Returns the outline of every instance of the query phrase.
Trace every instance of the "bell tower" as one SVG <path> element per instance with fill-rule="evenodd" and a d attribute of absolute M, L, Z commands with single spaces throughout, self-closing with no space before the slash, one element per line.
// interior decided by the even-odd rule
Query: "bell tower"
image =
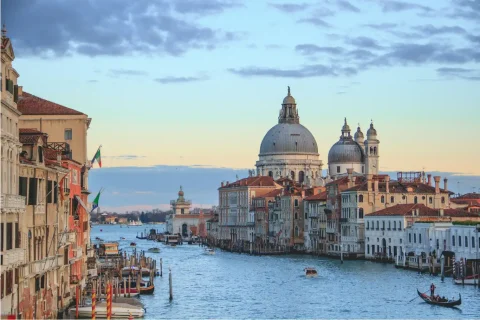
<path fill-rule="evenodd" d="M 370 174 L 377 175 L 379 172 L 379 145 L 380 141 L 377 138 L 377 132 L 373 124 L 373 119 L 367 132 L 367 140 L 365 140 L 366 170 L 366 175 Z"/>

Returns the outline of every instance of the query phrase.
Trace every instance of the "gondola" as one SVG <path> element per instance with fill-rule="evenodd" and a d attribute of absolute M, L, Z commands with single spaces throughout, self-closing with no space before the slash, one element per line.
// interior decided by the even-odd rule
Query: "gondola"
<path fill-rule="evenodd" d="M 433 305 L 435 305 L 447 307 L 453 307 L 457 306 L 461 304 L 461 294 L 459 294 L 459 299 L 457 300 L 449 300 L 445 302 L 441 302 L 432 300 L 430 296 L 424 293 L 421 293 L 417 288 L 417 292 L 420 297 L 427 303 Z"/>

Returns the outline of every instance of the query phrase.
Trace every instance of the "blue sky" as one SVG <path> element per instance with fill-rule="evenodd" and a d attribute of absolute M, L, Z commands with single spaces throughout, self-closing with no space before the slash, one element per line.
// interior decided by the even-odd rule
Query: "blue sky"
<path fill-rule="evenodd" d="M 19 82 L 28 92 L 81 111 L 93 118 L 89 134 L 89 152 L 92 156 L 101 143 L 105 167 L 173 165 L 200 165 L 231 168 L 252 168 L 257 158 L 261 140 L 270 127 L 276 124 L 281 102 L 289 85 L 297 102 L 301 121 L 315 136 L 324 163 L 329 149 L 338 139 L 344 116 L 354 128 L 359 122 L 364 132 L 373 118 L 381 143 L 381 171 L 422 170 L 479 175 L 480 147 L 471 142 L 478 138 L 477 122 L 480 115 L 480 0 L 391 1 L 371 0 L 280 1 L 190 0 L 80 0 L 2 0 L 2 22 L 6 24 L 16 55 L 14 66 L 21 76 Z"/>

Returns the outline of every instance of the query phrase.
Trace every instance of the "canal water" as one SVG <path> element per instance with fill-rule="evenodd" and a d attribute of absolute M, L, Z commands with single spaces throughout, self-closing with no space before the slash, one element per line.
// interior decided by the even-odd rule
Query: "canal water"
<path fill-rule="evenodd" d="M 133 241 L 137 243 L 137 250 L 145 250 L 156 245 L 161 248 L 161 253 L 145 253 L 149 256 L 163 259 L 163 277 L 155 277 L 155 295 L 142 295 L 140 299 L 146 307 L 145 319 L 233 318 L 237 319 L 254 318 L 362 318 L 366 319 L 385 318 L 451 318 L 480 318 L 480 289 L 469 286 L 458 286 L 448 277 L 443 284 L 439 277 L 394 268 L 393 264 L 383 264 L 364 261 L 345 261 L 343 265 L 337 260 L 306 255 L 276 256 L 255 256 L 217 251 L 215 255 L 205 255 L 202 247 L 186 244 L 172 248 L 156 242 L 135 239 L 137 233 L 153 228 L 162 230 L 162 225 L 127 226 L 109 225 L 94 225 L 92 231 L 92 239 L 98 236 L 106 241 L 119 241 L 122 247 L 130 252 L 129 244 Z M 438 294 L 451 298 L 462 294 L 462 305 L 457 308 L 447 308 L 427 305 L 418 296 L 416 290 L 427 291 L 432 282 L 436 285 Z M 303 271 L 304 267 L 315 267 L 319 273 L 317 278 L 306 278 Z M 169 302 L 168 267 L 172 269 L 173 285 L 173 300 Z M 120 241 L 120 236 L 127 239 Z"/>

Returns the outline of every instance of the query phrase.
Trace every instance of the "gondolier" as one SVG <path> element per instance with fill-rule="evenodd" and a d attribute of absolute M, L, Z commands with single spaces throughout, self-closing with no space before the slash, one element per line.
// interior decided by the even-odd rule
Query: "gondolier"
<path fill-rule="evenodd" d="M 436 288 L 433 282 L 430 287 L 430 291 L 432 299 L 434 296 L 434 292 Z"/>

